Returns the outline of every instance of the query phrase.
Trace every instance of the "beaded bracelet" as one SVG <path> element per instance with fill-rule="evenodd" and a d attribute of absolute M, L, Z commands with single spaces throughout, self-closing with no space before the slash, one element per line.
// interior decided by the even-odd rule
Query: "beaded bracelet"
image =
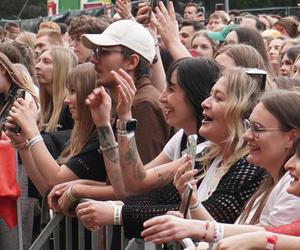
<path fill-rule="evenodd" d="M 31 150 L 32 146 L 34 145 L 38 142 L 44 139 L 43 138 L 39 133 L 38 135 L 29 140 L 26 144 L 26 148 L 27 146 L 28 150 Z"/>
<path fill-rule="evenodd" d="M 223 238 L 224 232 L 224 228 L 223 224 L 215 222 L 216 221 L 213 221 L 214 227 L 214 233 L 212 242 L 215 243 L 216 243 Z"/>
<path fill-rule="evenodd" d="M 114 225 L 121 225 L 121 216 L 122 206 L 115 206 L 114 209 Z"/>
<path fill-rule="evenodd" d="M 69 200 L 73 202 L 77 202 L 78 199 L 73 196 L 72 191 L 72 187 L 74 186 L 70 186 L 67 191 L 67 196 Z"/>

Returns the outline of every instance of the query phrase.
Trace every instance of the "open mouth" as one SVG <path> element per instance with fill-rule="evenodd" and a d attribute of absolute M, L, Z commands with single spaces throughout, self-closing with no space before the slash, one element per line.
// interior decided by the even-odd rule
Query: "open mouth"
<path fill-rule="evenodd" d="M 292 180 L 291 182 L 295 182 L 299 180 L 300 179 L 296 176 L 290 173 L 288 174 L 291 176 Z"/>
<path fill-rule="evenodd" d="M 258 147 L 254 145 L 248 144 L 248 146 L 250 149 L 250 151 L 255 151 L 259 150 L 259 147 Z"/>
<path fill-rule="evenodd" d="M 172 112 L 171 109 L 167 108 L 164 108 L 163 111 L 165 116 L 167 116 Z"/>
<path fill-rule="evenodd" d="M 214 120 L 209 116 L 205 114 L 201 115 L 203 116 L 202 123 L 211 122 Z"/>

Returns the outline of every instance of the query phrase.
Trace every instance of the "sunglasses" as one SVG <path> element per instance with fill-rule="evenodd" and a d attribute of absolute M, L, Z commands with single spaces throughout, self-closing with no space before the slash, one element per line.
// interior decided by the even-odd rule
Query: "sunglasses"
<path fill-rule="evenodd" d="M 97 58 L 100 58 L 102 54 L 103 55 L 107 55 L 113 53 L 121 53 L 123 52 L 122 49 L 113 48 L 105 47 L 97 47 L 93 49 L 92 50 L 93 55 Z"/>
<path fill-rule="evenodd" d="M 265 91 L 266 82 L 267 72 L 263 70 L 255 68 L 249 68 L 245 70 L 245 73 L 250 76 L 252 77 L 259 78 L 260 80 L 260 88 L 262 92 Z"/>

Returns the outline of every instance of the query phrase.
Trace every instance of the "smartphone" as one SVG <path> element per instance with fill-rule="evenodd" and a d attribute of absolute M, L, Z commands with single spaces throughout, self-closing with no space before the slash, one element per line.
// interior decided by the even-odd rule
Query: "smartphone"
<path fill-rule="evenodd" d="M 187 148 L 186 153 L 192 157 L 192 168 L 193 170 L 195 166 L 196 150 L 197 146 L 197 142 L 198 136 L 195 134 L 191 135 L 189 135 L 187 139 Z"/>
<path fill-rule="evenodd" d="M 14 100 L 18 100 L 16 99 L 21 98 L 25 99 L 25 93 L 26 93 L 24 89 L 18 89 L 15 96 Z M 21 129 L 17 124 L 16 127 L 13 129 L 10 130 L 15 133 L 17 133 L 15 134 L 21 133 Z"/>
<path fill-rule="evenodd" d="M 218 11 L 225 10 L 225 7 L 223 3 L 218 3 L 216 4 L 215 5 L 215 11 Z"/>
<path fill-rule="evenodd" d="M 187 183 L 186 187 L 181 200 L 179 211 L 183 216 L 185 218 L 186 218 L 190 202 L 193 190 L 193 189 L 190 183 Z"/>
<path fill-rule="evenodd" d="M 149 24 L 150 22 L 152 12 L 155 7 L 154 4 L 155 6 L 155 1 L 153 0 L 146 0 L 144 1 L 148 6 L 149 7 L 148 10 L 147 17 L 144 21 L 143 24 Z"/>

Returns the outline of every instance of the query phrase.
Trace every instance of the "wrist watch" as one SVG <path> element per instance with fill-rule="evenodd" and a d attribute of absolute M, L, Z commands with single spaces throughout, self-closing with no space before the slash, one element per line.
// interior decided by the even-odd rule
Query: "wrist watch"
<path fill-rule="evenodd" d="M 116 125 L 116 127 L 117 129 L 128 133 L 133 132 L 134 132 L 137 126 L 137 120 L 135 119 L 131 119 L 127 121 L 123 122 L 121 122 L 118 118 Z"/>

